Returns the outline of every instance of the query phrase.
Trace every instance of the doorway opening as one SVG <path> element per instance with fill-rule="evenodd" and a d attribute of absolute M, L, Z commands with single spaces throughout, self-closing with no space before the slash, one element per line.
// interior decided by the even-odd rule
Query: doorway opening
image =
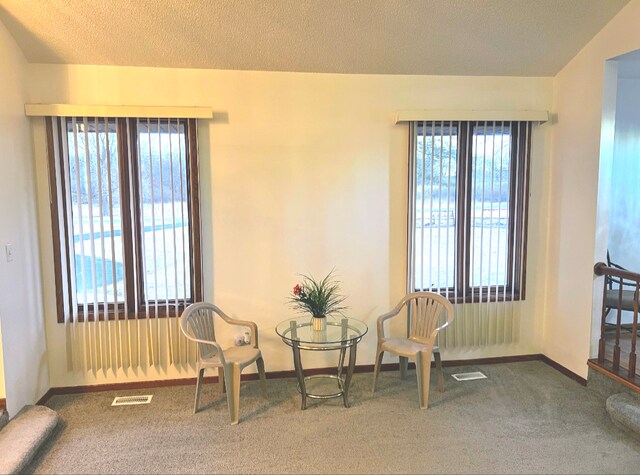
<path fill-rule="evenodd" d="M 596 253 L 596 274 L 605 276 L 594 281 L 591 358 L 590 365 L 596 364 L 619 377 L 640 387 L 640 370 L 635 349 L 638 338 L 638 301 L 640 297 L 640 49 L 609 60 L 605 63 L 605 73 L 599 172 Z"/>

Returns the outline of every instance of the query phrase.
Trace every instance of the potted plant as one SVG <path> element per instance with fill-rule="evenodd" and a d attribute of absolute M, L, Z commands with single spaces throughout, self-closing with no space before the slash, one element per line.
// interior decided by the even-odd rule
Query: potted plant
<path fill-rule="evenodd" d="M 326 330 L 326 317 L 331 314 L 340 313 L 347 307 L 341 305 L 346 298 L 340 294 L 340 282 L 335 279 L 334 271 L 333 270 L 321 280 L 316 280 L 312 275 L 308 275 L 301 274 L 302 281 L 295 285 L 290 296 L 290 302 L 292 307 L 296 310 L 302 313 L 310 313 L 312 317 L 312 329 L 318 331 Z"/>

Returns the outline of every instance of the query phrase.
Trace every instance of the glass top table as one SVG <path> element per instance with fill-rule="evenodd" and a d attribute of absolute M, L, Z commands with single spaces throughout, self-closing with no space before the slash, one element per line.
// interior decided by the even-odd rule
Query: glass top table
<path fill-rule="evenodd" d="M 277 334 L 282 338 L 283 342 L 292 348 L 295 371 L 298 382 L 298 389 L 302 397 L 302 410 L 306 409 L 306 398 L 319 399 L 342 397 L 345 407 L 349 408 L 348 393 L 355 365 L 357 344 L 367 332 L 368 328 L 366 324 L 356 319 L 345 317 L 326 317 L 326 330 L 314 330 L 311 316 L 306 315 L 288 319 L 278 324 L 275 329 Z M 300 354 L 300 350 L 313 351 L 323 351 L 340 350 L 337 375 L 320 374 L 305 377 Z M 338 392 L 327 394 L 320 394 L 307 392 L 305 382 L 313 379 L 334 379 L 338 386 Z M 344 362 L 347 349 L 349 349 L 349 357 L 346 375 L 343 375 Z"/>

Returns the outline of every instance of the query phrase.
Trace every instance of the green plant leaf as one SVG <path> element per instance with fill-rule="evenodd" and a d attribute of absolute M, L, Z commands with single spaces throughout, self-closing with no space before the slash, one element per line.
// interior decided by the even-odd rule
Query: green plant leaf
<path fill-rule="evenodd" d="M 325 316 L 337 313 L 340 313 L 348 307 L 341 305 L 347 297 L 340 294 L 340 282 L 336 280 L 334 270 L 333 270 L 322 279 L 318 280 L 311 275 L 299 274 L 303 281 L 298 284 L 302 287 L 303 291 L 297 295 L 292 292 L 289 299 L 291 306 L 297 311 L 303 313 L 310 313 L 314 316 Z"/>

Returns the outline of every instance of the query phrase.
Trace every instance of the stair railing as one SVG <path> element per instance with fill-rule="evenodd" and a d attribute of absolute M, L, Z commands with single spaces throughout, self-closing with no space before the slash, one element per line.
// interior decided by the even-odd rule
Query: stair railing
<path fill-rule="evenodd" d="M 598 349 L 598 363 L 602 365 L 605 361 L 606 340 L 605 342 L 606 318 L 611 310 L 616 310 L 615 341 L 613 349 L 613 371 L 620 372 L 620 341 L 622 326 L 622 312 L 625 310 L 633 312 L 633 321 L 631 325 L 631 349 L 627 369 L 629 378 L 635 378 L 636 362 L 636 346 L 638 327 L 638 321 L 640 286 L 640 274 L 614 267 L 610 267 L 601 261 L 594 265 L 594 273 L 598 276 L 605 276 L 605 284 L 603 290 L 602 303 L 601 330 Z M 635 289 L 633 290 L 624 290 L 625 286 Z M 618 283 L 618 288 L 613 288 L 613 283 Z M 632 300 L 628 301 L 631 295 Z"/>

